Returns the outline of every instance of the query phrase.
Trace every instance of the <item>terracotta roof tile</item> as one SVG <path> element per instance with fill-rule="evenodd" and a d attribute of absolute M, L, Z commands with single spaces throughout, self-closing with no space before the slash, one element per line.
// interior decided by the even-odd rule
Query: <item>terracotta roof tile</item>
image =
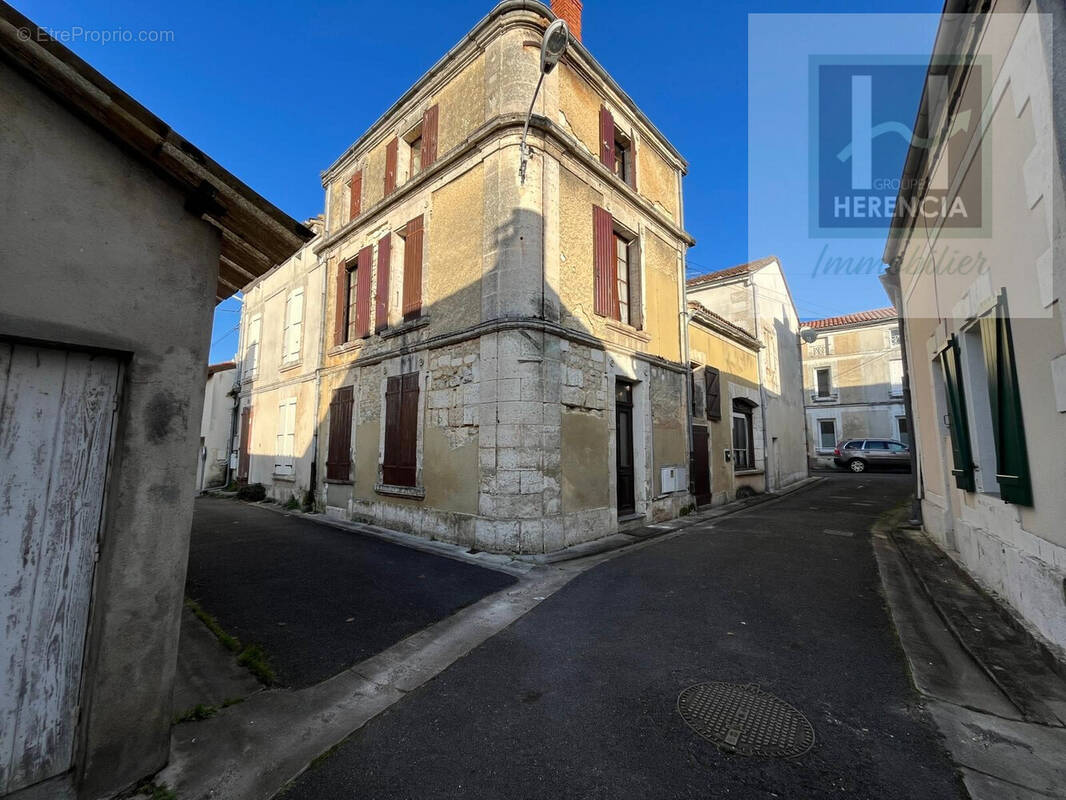
<path fill-rule="evenodd" d="M 720 315 L 712 311 L 702 304 L 696 301 L 688 300 L 687 304 L 689 308 L 694 309 L 701 313 L 713 318 L 728 328 L 745 337 L 757 341 L 756 337 L 751 333 Z"/>
<path fill-rule="evenodd" d="M 686 286 L 691 287 L 713 282 L 743 274 L 752 272 L 779 260 L 772 255 L 757 260 L 709 273 L 686 280 Z"/>
<path fill-rule="evenodd" d="M 802 326 L 814 329 L 828 328 L 894 319 L 898 316 L 896 309 L 891 306 L 882 308 L 809 321 L 801 323 Z"/>

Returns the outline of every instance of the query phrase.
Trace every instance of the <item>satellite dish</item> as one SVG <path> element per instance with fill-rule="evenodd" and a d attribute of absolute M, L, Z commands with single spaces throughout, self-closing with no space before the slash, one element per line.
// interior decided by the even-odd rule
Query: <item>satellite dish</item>
<path fill-rule="evenodd" d="M 816 330 L 810 328 L 806 328 L 801 330 L 800 334 L 802 339 L 808 344 L 812 343 L 820 336 Z"/>
<path fill-rule="evenodd" d="M 554 68 L 566 51 L 569 41 L 569 32 L 565 20 L 557 19 L 548 26 L 543 37 L 541 51 L 541 70 L 544 75 L 549 74 Z"/>

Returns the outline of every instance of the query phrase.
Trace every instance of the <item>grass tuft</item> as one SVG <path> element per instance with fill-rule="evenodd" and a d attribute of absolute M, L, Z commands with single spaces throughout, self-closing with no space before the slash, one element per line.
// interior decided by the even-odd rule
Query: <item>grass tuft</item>
<path fill-rule="evenodd" d="M 198 704 L 183 714 L 179 715 L 174 718 L 174 724 L 191 721 L 199 721 L 208 719 L 212 717 L 219 711 L 215 706 Z"/>
<path fill-rule="evenodd" d="M 241 648 L 241 644 L 237 638 L 229 634 L 222 628 L 214 617 L 209 614 L 194 600 L 186 598 L 185 604 L 194 614 L 216 637 L 226 648 L 232 652 L 238 652 Z"/>
<path fill-rule="evenodd" d="M 242 643 L 235 637 L 225 631 L 214 617 L 209 614 L 201 607 L 197 601 L 187 598 L 186 605 L 194 614 L 204 624 L 228 650 L 237 654 L 237 663 L 249 670 L 261 683 L 271 686 L 276 680 L 276 676 L 269 664 L 268 656 L 259 645 L 251 644 L 242 647 Z M 237 699 L 231 702 L 227 701 L 223 706 L 230 705 L 241 700 Z"/>
<path fill-rule="evenodd" d="M 260 646 L 252 644 L 245 647 L 237 657 L 238 663 L 245 667 L 263 683 L 268 686 L 275 682 L 276 676 L 269 664 L 267 655 Z"/>

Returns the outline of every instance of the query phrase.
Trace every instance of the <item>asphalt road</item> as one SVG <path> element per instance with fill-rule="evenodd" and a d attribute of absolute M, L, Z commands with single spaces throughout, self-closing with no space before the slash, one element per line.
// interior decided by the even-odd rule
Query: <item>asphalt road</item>
<path fill-rule="evenodd" d="M 903 656 L 883 601 L 868 529 L 879 514 L 905 497 L 911 479 L 905 475 L 839 475 L 812 488 L 623 555 L 584 573 L 521 619 L 359 730 L 333 753 L 303 774 L 284 794 L 284 800 L 478 798 L 800 798 L 950 798 L 962 796 L 951 765 L 909 682 Z M 694 683 L 713 680 L 756 684 L 798 707 L 812 722 L 817 739 L 812 751 L 794 760 L 727 756 L 688 729 L 675 709 L 679 692 Z"/>
<path fill-rule="evenodd" d="M 516 581 L 509 575 L 231 500 L 201 498 L 196 501 L 186 592 L 243 643 L 263 646 L 281 685 L 298 688 L 314 684 L 392 645 L 411 634 Z"/>

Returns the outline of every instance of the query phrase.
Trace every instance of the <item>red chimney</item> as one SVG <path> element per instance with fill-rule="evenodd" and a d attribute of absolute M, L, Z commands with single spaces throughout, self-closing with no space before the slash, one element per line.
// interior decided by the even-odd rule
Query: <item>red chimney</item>
<path fill-rule="evenodd" d="M 552 11 L 557 17 L 562 19 L 566 22 L 570 32 L 576 40 L 581 41 L 581 18 L 582 4 L 581 0 L 551 0 L 550 6 Z"/>

